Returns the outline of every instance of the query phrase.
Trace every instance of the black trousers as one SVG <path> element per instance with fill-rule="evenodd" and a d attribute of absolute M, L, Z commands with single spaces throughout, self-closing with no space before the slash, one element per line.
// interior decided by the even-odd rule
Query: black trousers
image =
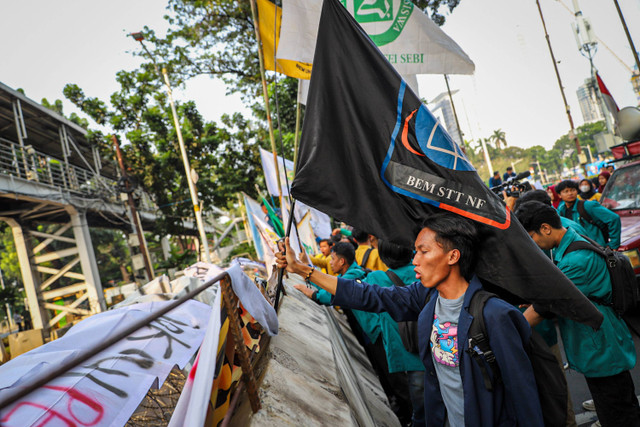
<path fill-rule="evenodd" d="M 629 371 L 623 371 L 622 373 L 606 377 L 586 377 L 586 381 L 594 402 L 599 421 L 603 427 L 615 426 L 636 427 L 640 427 L 640 407 L 635 392 L 633 381 Z"/>

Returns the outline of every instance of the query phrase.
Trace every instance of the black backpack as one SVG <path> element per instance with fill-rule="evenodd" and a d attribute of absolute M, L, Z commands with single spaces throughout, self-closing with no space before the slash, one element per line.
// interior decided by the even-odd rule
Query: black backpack
<path fill-rule="evenodd" d="M 367 274 L 371 272 L 372 272 L 372 270 L 368 268 L 366 268 L 366 265 L 368 261 L 371 251 L 372 253 L 373 248 L 371 247 L 367 249 L 363 256 L 360 266 Z"/>
<path fill-rule="evenodd" d="M 562 427 L 566 425 L 567 416 L 568 394 L 566 379 L 558 361 L 552 353 L 543 338 L 533 329 L 532 334 L 526 349 L 536 380 L 538 395 L 542 409 L 543 420 L 546 427 Z M 487 300 L 498 296 L 484 290 L 478 290 L 473 296 L 470 303 L 469 312 L 473 318 L 469 331 L 469 347 L 467 351 L 480 367 L 484 380 L 484 384 L 488 391 L 493 391 L 495 384 L 502 381 L 499 367 L 494 354 L 489 345 L 489 338 L 484 321 L 483 310 Z M 492 377 L 487 369 L 487 365 L 491 368 Z"/>
<path fill-rule="evenodd" d="M 579 214 L 580 219 L 580 223 L 584 226 L 585 221 L 590 224 L 596 226 L 601 232 L 603 236 L 605 242 L 609 242 L 609 231 L 607 225 L 599 221 L 594 220 L 584 207 L 585 201 L 579 199 L 576 203 L 576 207 Z"/>
<path fill-rule="evenodd" d="M 398 323 L 397 321 L 400 334 L 404 348 L 409 352 L 417 354 L 419 353 L 418 335 L 418 321 L 403 321 Z M 386 274 L 396 287 L 404 287 L 405 283 L 401 280 L 397 274 L 390 270 L 386 270 Z"/>
<path fill-rule="evenodd" d="M 605 260 L 610 277 L 612 286 L 611 298 L 610 302 L 600 299 L 592 297 L 587 297 L 591 300 L 600 304 L 610 306 L 619 316 L 623 316 L 640 305 L 640 292 L 637 279 L 633 268 L 628 258 L 623 254 L 608 247 L 602 247 L 596 242 L 586 236 L 582 236 L 588 242 L 580 241 L 571 242 L 565 251 L 565 255 L 571 252 L 584 249 L 592 251 L 596 253 Z"/>

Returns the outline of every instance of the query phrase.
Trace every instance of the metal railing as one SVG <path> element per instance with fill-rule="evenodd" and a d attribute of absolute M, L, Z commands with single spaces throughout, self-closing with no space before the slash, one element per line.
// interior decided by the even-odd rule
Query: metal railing
<path fill-rule="evenodd" d="M 116 181 L 97 175 L 93 171 L 70 164 L 66 165 L 64 161 L 34 149 L 30 146 L 22 147 L 18 144 L 4 138 L 0 138 L 0 174 L 8 175 L 29 180 L 89 196 L 101 198 L 119 204 L 117 185 Z M 139 191 L 140 209 L 146 211 L 154 212 L 157 208 L 151 199 L 144 191 Z"/>

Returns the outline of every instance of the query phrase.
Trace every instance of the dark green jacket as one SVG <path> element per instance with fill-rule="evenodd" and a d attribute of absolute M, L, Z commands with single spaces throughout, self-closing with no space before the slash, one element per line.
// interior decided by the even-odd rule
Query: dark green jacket
<path fill-rule="evenodd" d="M 381 334 L 388 364 L 389 373 L 411 371 L 424 371 L 424 366 L 418 354 L 411 353 L 406 350 L 402 342 L 397 324 L 388 313 L 383 312 L 378 314 L 372 313 L 366 313 L 376 315 L 378 321 L 376 325 Z M 374 284 L 383 287 L 395 286 L 384 271 L 373 271 L 367 275 L 364 281 L 369 284 Z M 414 266 L 410 264 L 399 268 L 390 270 L 397 274 L 402 281 L 407 285 L 409 285 L 416 281 L 415 277 Z M 354 313 L 358 310 L 353 310 Z"/>
<path fill-rule="evenodd" d="M 351 279 L 355 280 L 362 279 L 366 274 L 363 269 L 354 262 L 344 274 L 337 276 L 347 279 Z M 325 290 L 312 283 L 316 287 L 318 291 L 315 296 L 314 301 L 324 305 L 332 305 L 332 295 Z"/>
<path fill-rule="evenodd" d="M 595 331 L 590 327 L 567 318 L 559 317 L 558 323 L 568 362 L 570 367 L 588 377 L 600 377 L 616 375 L 635 366 L 636 358 L 634 344 L 630 333 L 624 321 L 609 306 L 593 303 L 605 318 L 599 330 Z M 565 255 L 565 251 L 571 242 L 583 240 L 574 230 L 569 228 L 554 252 L 554 258 L 558 267 L 576 286 L 586 296 L 606 300 L 611 299 L 611 282 L 605 261 L 592 250 L 577 250 Z"/>
<path fill-rule="evenodd" d="M 594 201 L 585 201 L 584 206 L 585 210 L 594 221 L 607 229 L 609 236 L 609 242 L 606 242 L 600 229 L 596 224 L 591 224 L 584 220 L 581 220 L 577 207 L 577 200 L 568 212 L 565 202 L 561 202 L 557 209 L 560 216 L 569 218 L 583 226 L 587 233 L 587 236 L 594 240 L 603 246 L 608 246 L 615 250 L 620 246 L 621 230 L 621 224 L 620 217 L 615 213 Z"/>

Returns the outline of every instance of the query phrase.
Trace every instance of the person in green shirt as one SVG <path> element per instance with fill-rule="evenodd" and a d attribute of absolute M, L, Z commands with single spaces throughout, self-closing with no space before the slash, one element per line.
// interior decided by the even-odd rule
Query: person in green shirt
<path fill-rule="evenodd" d="M 392 410 L 396 415 L 402 425 L 406 425 L 412 420 L 412 407 L 407 379 L 405 373 L 390 373 L 385 353 L 385 349 L 382 336 L 382 330 L 379 324 L 379 314 L 357 310 L 342 309 L 354 334 L 364 349 L 378 377 L 388 399 Z M 338 242 L 331 248 L 330 266 L 332 270 L 339 278 L 357 280 L 363 280 L 366 272 L 355 262 L 355 248 L 351 243 L 343 242 Z M 312 283 L 313 289 L 303 285 L 294 285 L 294 287 L 319 304 L 332 305 L 333 296 L 325 290 Z"/>
<path fill-rule="evenodd" d="M 555 187 L 562 200 L 557 209 L 560 216 L 570 219 L 581 224 L 587 232 L 587 236 L 594 240 L 603 246 L 608 246 L 615 250 L 620 246 L 621 238 L 621 221 L 618 215 L 595 201 L 585 201 L 583 202 L 578 200 L 578 183 L 571 180 L 566 180 L 561 182 Z M 584 210 L 590 218 L 586 218 L 581 215 L 578 209 L 578 203 L 584 203 Z"/>
<path fill-rule="evenodd" d="M 575 241 L 587 241 L 571 229 L 564 228 L 555 209 L 541 202 L 531 201 L 522 204 L 516 212 L 519 221 L 538 246 L 544 250 L 553 250 L 553 258 L 558 267 L 597 308 L 605 316 L 602 325 L 596 330 L 567 318 L 559 317 L 558 324 L 569 366 L 584 375 L 593 399 L 598 417 L 602 426 L 640 426 L 640 411 L 630 370 L 636 365 L 636 355 L 634 345 L 630 332 L 625 323 L 607 302 L 611 300 L 611 280 L 605 261 L 592 250 L 578 250 L 566 253 L 568 246 Z M 544 318 L 536 311 L 535 304 L 525 310 L 525 318 L 534 326 Z"/>
<path fill-rule="evenodd" d="M 413 410 L 412 425 L 424 425 L 425 421 L 424 402 L 424 366 L 418 353 L 412 353 L 405 348 L 400 333 L 398 325 L 386 311 L 376 315 L 376 328 L 381 332 L 389 373 L 393 375 L 405 375 L 408 385 L 408 390 Z M 386 240 L 380 239 L 378 243 L 378 249 L 381 260 L 388 267 L 388 271 L 373 271 L 366 276 L 364 283 L 386 287 L 396 286 L 391 275 L 395 274 L 405 286 L 416 282 L 414 267 L 411 262 L 413 257 L 413 252 L 411 248 L 398 245 Z"/>

